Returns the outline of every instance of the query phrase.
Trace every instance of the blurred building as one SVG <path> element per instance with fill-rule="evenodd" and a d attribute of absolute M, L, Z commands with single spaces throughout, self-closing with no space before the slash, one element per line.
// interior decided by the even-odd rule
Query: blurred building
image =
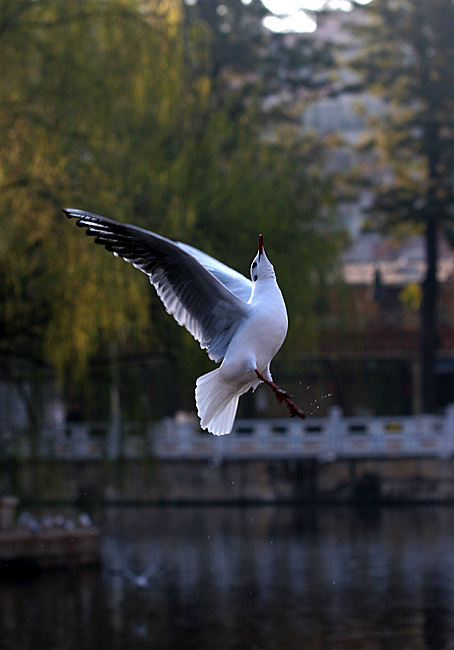
<path fill-rule="evenodd" d="M 324 373 L 330 380 L 334 400 L 348 412 L 363 411 L 377 414 L 392 413 L 419 413 L 421 409 L 420 311 L 422 295 L 421 285 L 426 271 L 424 241 L 422 237 L 414 237 L 398 244 L 375 233 L 360 235 L 349 250 L 345 252 L 341 267 L 341 278 L 346 288 L 344 316 L 330 327 L 320 339 L 318 354 L 320 359 L 330 368 Z M 438 350 L 436 367 L 437 375 L 437 404 L 440 408 L 454 402 L 454 254 L 445 241 L 441 240 L 439 246 L 438 278 L 439 286 Z"/>
<path fill-rule="evenodd" d="M 370 124 L 382 116 L 388 107 L 380 96 L 357 90 L 358 78 L 348 66 L 348 61 L 354 59 L 360 49 L 360 42 L 352 36 L 349 27 L 353 24 L 359 25 L 368 19 L 361 7 L 357 7 L 354 11 L 331 11 L 321 19 L 314 35 L 315 42 L 320 46 L 333 47 L 336 59 L 336 66 L 331 80 L 323 86 L 322 90 L 312 97 L 302 115 L 303 129 L 308 132 L 314 132 L 320 137 L 329 139 L 337 135 L 337 144 L 332 148 L 327 161 L 327 172 L 332 173 L 353 173 L 358 169 L 362 178 L 374 180 L 389 180 L 390 171 L 371 148 L 363 145 L 368 142 L 372 133 Z M 372 201 L 372 194 L 367 184 L 362 183 L 351 196 L 339 196 L 338 210 L 342 226 L 354 237 L 358 236 L 365 221 L 365 213 Z"/>

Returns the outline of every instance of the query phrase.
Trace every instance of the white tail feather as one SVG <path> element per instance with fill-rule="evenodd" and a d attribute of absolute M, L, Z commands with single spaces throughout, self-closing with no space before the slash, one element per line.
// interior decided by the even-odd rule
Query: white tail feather
<path fill-rule="evenodd" d="M 196 384 L 196 391 L 195 395 L 198 414 L 200 418 L 202 429 L 206 429 L 215 435 L 222 435 L 230 433 L 232 429 L 236 414 L 240 393 L 236 392 L 232 392 L 232 388 L 227 385 L 219 378 L 219 368 L 218 368 L 198 378 Z"/>

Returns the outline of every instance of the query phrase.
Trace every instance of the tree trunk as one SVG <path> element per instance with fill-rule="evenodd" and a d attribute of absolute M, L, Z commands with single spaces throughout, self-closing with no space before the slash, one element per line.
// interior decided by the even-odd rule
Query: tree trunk
<path fill-rule="evenodd" d="M 424 413 L 432 413 L 436 410 L 435 387 L 435 362 L 437 347 L 437 299 L 438 289 L 436 272 L 437 268 L 437 217 L 433 207 L 429 206 L 430 212 L 428 216 L 426 228 L 426 252 L 427 270 L 423 285 L 423 300 L 421 316 L 421 349 L 422 371 L 422 405 Z"/>
<path fill-rule="evenodd" d="M 120 387 L 119 360 L 118 348 L 116 343 L 112 341 L 110 348 L 111 377 L 110 404 L 110 422 L 107 445 L 107 457 L 111 460 L 117 460 L 122 452 L 122 421 L 121 410 Z"/>

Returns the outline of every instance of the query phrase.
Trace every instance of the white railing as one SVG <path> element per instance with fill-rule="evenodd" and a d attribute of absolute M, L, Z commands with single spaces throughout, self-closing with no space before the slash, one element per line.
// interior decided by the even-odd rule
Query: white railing
<path fill-rule="evenodd" d="M 199 459 L 206 458 L 220 461 L 224 459 L 285 458 L 315 458 L 326 461 L 342 458 L 368 457 L 373 458 L 398 457 L 446 457 L 454 455 L 454 404 L 446 408 L 445 415 L 427 415 L 400 417 L 343 417 L 340 409 L 334 406 L 328 418 L 311 418 L 304 421 L 293 419 L 269 419 L 237 420 L 231 435 L 217 437 L 201 432 L 194 420 L 166 420 L 155 434 L 155 453 L 161 459 Z"/>
<path fill-rule="evenodd" d="M 449 405 L 443 415 L 427 415 L 396 417 L 343 417 L 340 407 L 332 407 L 329 416 L 325 418 L 312 417 L 305 420 L 286 418 L 237 420 L 231 434 L 219 437 L 200 431 L 196 417 L 183 415 L 140 427 L 123 424 L 121 440 L 121 454 L 128 459 L 140 459 L 153 456 L 162 459 L 209 459 L 216 462 L 228 459 L 316 458 L 321 461 L 330 461 L 339 458 L 454 457 L 454 405 Z M 108 456 L 109 423 L 70 423 L 62 427 L 43 427 L 33 439 L 22 431 L 11 431 L 0 439 L 0 456 L 27 458 L 36 457 L 69 460 L 102 460 Z"/>

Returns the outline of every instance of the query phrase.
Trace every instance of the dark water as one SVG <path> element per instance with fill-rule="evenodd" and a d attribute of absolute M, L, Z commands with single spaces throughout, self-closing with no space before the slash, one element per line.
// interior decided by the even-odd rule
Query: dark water
<path fill-rule="evenodd" d="M 103 530 L 103 568 L 72 570 L 43 574 L 33 585 L 0 584 L 0 636 L 2 649 L 122 649 L 233 649 L 306 650 L 329 649 L 437 650 L 454 649 L 454 509 L 437 507 L 378 510 L 366 513 L 345 508 L 300 509 L 288 507 L 236 508 L 130 508 L 105 510 L 97 519 Z M 142 587 L 134 584 L 126 570 L 142 573 L 148 566 L 151 577 Z"/>

